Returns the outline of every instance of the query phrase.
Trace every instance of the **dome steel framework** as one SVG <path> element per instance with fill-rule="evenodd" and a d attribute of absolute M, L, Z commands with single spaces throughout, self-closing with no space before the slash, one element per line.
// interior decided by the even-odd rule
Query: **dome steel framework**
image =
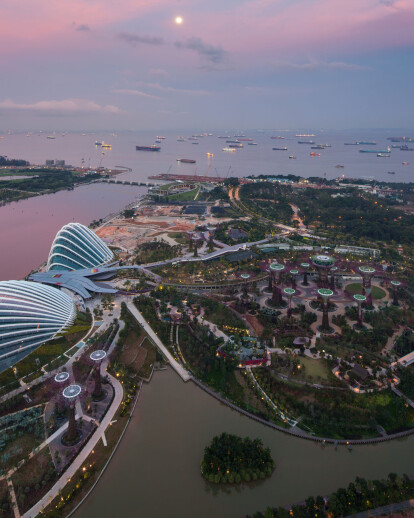
<path fill-rule="evenodd" d="M 55 288 L 27 281 L 0 281 L 0 372 L 20 360 L 42 344 L 73 323 L 76 313 L 74 303 L 69 296 Z"/>
<path fill-rule="evenodd" d="M 94 268 L 108 263 L 114 260 L 114 256 L 112 252 L 104 242 L 91 230 L 87 227 L 79 223 L 70 223 L 62 227 L 57 234 L 52 244 L 47 263 L 47 270 L 79 270 L 87 268 Z"/>

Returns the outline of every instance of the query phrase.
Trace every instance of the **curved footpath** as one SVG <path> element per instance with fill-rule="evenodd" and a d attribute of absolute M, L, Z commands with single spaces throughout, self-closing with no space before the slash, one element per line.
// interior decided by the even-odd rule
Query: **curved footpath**
<path fill-rule="evenodd" d="M 114 389 L 114 396 L 111 404 L 102 420 L 88 441 L 81 450 L 74 460 L 48 492 L 30 509 L 22 515 L 22 518 L 35 518 L 43 509 L 47 507 L 50 503 L 66 485 L 68 480 L 72 478 L 93 450 L 112 420 L 122 401 L 123 397 L 123 389 L 122 385 L 117 379 L 106 371 L 109 361 L 107 358 L 102 364 L 105 368 L 106 374 L 110 382 Z M 108 350 L 108 355 L 111 353 L 117 342 L 119 335 L 125 324 L 121 320 L 120 326 Z"/>
<path fill-rule="evenodd" d="M 410 499 L 412 500 L 408 500 L 401 502 L 391 504 L 355 514 L 347 516 L 346 518 L 367 518 L 379 516 L 392 516 L 392 512 L 393 513 L 406 510 L 414 507 L 414 499 Z"/>

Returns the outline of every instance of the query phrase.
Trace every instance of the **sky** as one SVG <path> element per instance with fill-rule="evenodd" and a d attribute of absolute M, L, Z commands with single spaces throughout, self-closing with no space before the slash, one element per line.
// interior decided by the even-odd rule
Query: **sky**
<path fill-rule="evenodd" d="M 266 128 L 286 129 L 407 128 L 414 128 L 414 0 L 43 0 L 1 0 L 0 15 L 0 131 L 48 129 L 65 130 L 106 130 Z"/>

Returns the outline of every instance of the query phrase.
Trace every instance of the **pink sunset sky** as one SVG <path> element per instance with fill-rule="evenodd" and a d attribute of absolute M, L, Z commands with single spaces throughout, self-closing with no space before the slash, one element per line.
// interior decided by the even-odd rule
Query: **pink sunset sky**
<path fill-rule="evenodd" d="M 334 127 L 377 125 L 400 127 L 413 124 L 406 104 L 411 97 L 409 85 L 413 81 L 414 0 L 220 0 L 181 1 L 151 0 L 58 0 L 2 0 L 0 24 L 0 61 L 2 79 L 0 83 L 0 130 L 43 126 L 75 128 L 119 128 L 161 126 L 192 127 L 194 116 L 215 127 L 231 124 L 268 125 L 276 116 L 282 125 L 307 125 L 311 122 Z M 393 109 L 385 108 L 382 119 L 373 113 L 374 105 L 389 100 L 391 94 L 396 94 Z M 321 113 L 322 102 L 331 106 L 330 113 Z M 355 105 L 354 123 L 348 107 Z M 183 17 L 183 24 L 175 23 L 175 16 Z"/>

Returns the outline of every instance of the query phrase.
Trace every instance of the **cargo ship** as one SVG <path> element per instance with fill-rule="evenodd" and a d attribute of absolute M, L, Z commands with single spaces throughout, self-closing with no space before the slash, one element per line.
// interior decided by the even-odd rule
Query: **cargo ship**
<path fill-rule="evenodd" d="M 316 135 L 314 134 L 296 134 L 296 137 L 313 137 Z"/>
<path fill-rule="evenodd" d="M 272 136 L 269 138 L 274 139 L 278 139 L 283 140 L 286 138 L 283 136 Z"/>
<path fill-rule="evenodd" d="M 314 157 L 317 156 L 321 156 L 321 154 L 319 153 L 312 152 L 311 151 L 310 156 Z"/>
<path fill-rule="evenodd" d="M 226 147 L 225 147 L 221 149 L 224 151 L 229 152 L 236 152 L 236 148 Z"/>
<path fill-rule="evenodd" d="M 389 154 L 391 150 L 389 146 L 387 149 L 388 150 L 366 150 L 360 149 L 359 152 L 362 153 L 368 153 L 385 154 Z"/>
<path fill-rule="evenodd" d="M 230 148 L 242 148 L 244 147 L 242 143 L 231 143 L 227 146 Z"/>
<path fill-rule="evenodd" d="M 136 149 L 136 150 L 147 151 L 160 151 L 161 147 L 155 145 L 147 146 L 138 146 L 137 144 Z"/>
<path fill-rule="evenodd" d="M 196 160 L 191 159 L 187 159 L 183 158 L 181 159 L 177 159 L 177 162 L 184 163 L 192 164 L 196 163 Z"/>
<path fill-rule="evenodd" d="M 360 145 L 376 145 L 376 141 L 359 141 L 355 144 Z"/>
<path fill-rule="evenodd" d="M 319 149 L 321 150 L 325 149 L 325 146 L 323 145 L 318 144 L 320 145 L 311 146 L 311 149 Z"/>
<path fill-rule="evenodd" d="M 273 147 L 272 150 L 276 150 L 285 151 L 289 149 L 285 146 L 283 147 Z"/>
<path fill-rule="evenodd" d="M 298 141 L 298 144 L 305 144 L 312 145 L 316 143 L 313 141 Z"/>
<path fill-rule="evenodd" d="M 253 146 L 259 145 L 255 142 L 248 142 L 248 145 L 255 145 Z"/>

